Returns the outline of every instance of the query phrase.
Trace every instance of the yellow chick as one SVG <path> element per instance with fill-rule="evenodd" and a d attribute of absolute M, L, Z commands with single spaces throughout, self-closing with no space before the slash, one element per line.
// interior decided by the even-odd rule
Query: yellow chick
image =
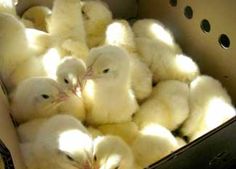
<path fill-rule="evenodd" d="M 112 13 L 109 8 L 107 4 L 103 1 L 97 0 L 89 0 L 85 1 L 81 1 L 82 7 L 83 19 L 86 32 L 87 39 L 87 43 L 89 47 L 90 48 L 98 46 L 104 42 L 105 35 L 105 31 L 108 24 L 112 22 Z"/>
<path fill-rule="evenodd" d="M 52 12 L 48 7 L 44 6 L 34 6 L 30 8 L 25 11 L 22 16 L 22 19 L 28 20 L 32 22 L 34 26 L 34 28 L 35 28 L 42 31 L 47 32 L 47 21 L 49 18 Z"/>
<path fill-rule="evenodd" d="M 53 5 L 52 14 L 49 23 L 49 30 L 48 30 L 53 39 L 54 45 L 57 46 L 62 56 L 72 55 L 74 56 L 85 60 L 88 54 L 88 48 L 86 42 L 86 35 L 84 27 L 83 19 L 82 14 L 80 0 L 66 0 L 68 1 L 60 0 L 55 0 Z"/>

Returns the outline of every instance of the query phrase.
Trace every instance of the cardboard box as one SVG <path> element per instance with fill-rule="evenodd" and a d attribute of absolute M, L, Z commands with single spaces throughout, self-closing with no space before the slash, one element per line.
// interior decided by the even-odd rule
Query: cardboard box
<path fill-rule="evenodd" d="M 208 0 L 198 0 L 196 1 L 182 0 L 106 0 L 113 12 L 115 17 L 119 17 L 128 19 L 147 18 L 157 18 L 173 31 L 178 42 L 186 53 L 192 57 L 199 65 L 202 73 L 208 74 L 220 80 L 227 89 L 234 102 L 236 101 L 236 42 L 236 14 L 235 9 L 236 5 L 236 1 L 232 0 L 225 1 L 217 0 L 212 1 Z M 150 168 L 167 169 L 192 169 L 196 168 L 207 169 L 236 169 L 236 118 L 234 118 L 211 132 L 171 154 L 157 163 L 150 166 Z M 0 169 L 6 168 L 13 169 L 24 169 L 24 165 L 20 153 L 17 135 L 9 114 L 9 105 L 2 89 L 0 89 Z M 42 4 L 51 7 L 52 5 L 52 0 L 18 0 L 17 11 L 20 14 L 31 6 Z"/>

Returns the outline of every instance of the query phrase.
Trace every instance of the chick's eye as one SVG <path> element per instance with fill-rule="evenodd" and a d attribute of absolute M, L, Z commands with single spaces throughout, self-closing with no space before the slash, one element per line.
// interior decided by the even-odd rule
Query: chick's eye
<path fill-rule="evenodd" d="M 75 161 L 71 156 L 66 154 L 66 158 L 71 161 Z"/>
<path fill-rule="evenodd" d="M 103 73 L 108 73 L 110 69 L 108 68 L 106 69 L 105 70 L 104 68 Z"/>
<path fill-rule="evenodd" d="M 113 169 L 119 169 L 119 166 L 118 166 Z"/>
<path fill-rule="evenodd" d="M 48 99 L 49 97 L 49 95 L 45 94 L 40 95 L 45 99 Z"/>
<path fill-rule="evenodd" d="M 66 79 L 64 79 L 64 82 L 67 84 L 69 84 L 69 81 Z"/>

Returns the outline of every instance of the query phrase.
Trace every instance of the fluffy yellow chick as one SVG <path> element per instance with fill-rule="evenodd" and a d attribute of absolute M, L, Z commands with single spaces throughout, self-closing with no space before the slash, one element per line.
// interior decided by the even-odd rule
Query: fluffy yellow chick
<path fill-rule="evenodd" d="M 136 41 L 137 50 L 141 59 L 147 64 L 153 73 L 153 79 L 156 83 L 161 80 L 171 80 L 171 79 L 184 81 L 186 82 L 190 82 L 199 75 L 199 69 L 197 65 L 189 56 L 183 55 L 181 50 L 174 40 L 174 38 L 170 31 L 165 28 L 162 24 L 155 20 L 149 19 L 143 19 L 145 20 L 140 20 L 133 24 L 133 30 L 136 37 L 135 41 Z"/>
<path fill-rule="evenodd" d="M 0 13 L 0 28 L 1 26 L 0 33 L 0 64 L 0 70 L 1 76 L 7 88 L 10 88 L 11 84 L 9 79 L 15 70 L 17 66 L 26 60 L 30 57 L 30 51 L 28 47 L 28 44 L 27 39 L 25 33 L 25 28 L 23 24 L 15 17 L 11 15 L 3 13 Z"/>
<path fill-rule="evenodd" d="M 17 4 L 17 0 L 0 0 L 0 13 L 4 13 L 2 12 L 7 13 L 13 15 L 17 16 L 16 15 L 16 11 L 15 6 Z"/>
<path fill-rule="evenodd" d="M 30 78 L 23 81 L 18 85 L 14 92 L 11 93 L 11 109 L 13 117 L 16 121 L 20 123 L 28 121 L 36 118 L 40 118 L 48 117 L 54 115 L 58 113 L 58 108 L 59 106 L 68 96 L 64 91 L 59 84 L 55 81 L 49 78 L 43 77 L 33 77 L 35 78 Z"/>
<path fill-rule="evenodd" d="M 120 137 L 114 136 L 104 136 L 102 137 L 97 137 L 94 141 L 94 146 L 93 159 L 95 168 L 102 169 L 134 169 L 135 164 L 133 154 L 130 148 Z"/>
<path fill-rule="evenodd" d="M 86 35 L 84 27 L 83 18 L 82 16 L 80 0 L 66 0 L 68 1 L 60 0 L 55 0 L 53 5 L 52 14 L 49 23 L 49 32 L 51 35 L 55 44 L 59 49 L 59 50 L 63 56 L 67 55 L 71 55 L 84 59 L 86 59 L 88 52 L 88 48 L 86 42 Z"/>
<path fill-rule="evenodd" d="M 108 25 L 106 29 L 105 40 L 105 44 L 113 45 L 116 46 L 124 48 L 130 52 L 131 53 L 137 52 L 136 51 L 136 47 L 134 39 L 134 35 L 132 29 L 129 24 L 126 20 L 114 20 L 113 22 Z"/>
<path fill-rule="evenodd" d="M 186 83 L 174 80 L 171 80 L 167 81 L 163 81 L 157 84 L 157 86 L 153 88 L 153 91 L 150 97 L 142 104 L 141 104 L 140 108 L 137 112 L 134 117 L 134 121 L 139 125 L 137 126 L 141 127 L 151 123 L 159 124 L 163 126 L 172 131 L 173 130 L 177 129 L 187 118 L 189 114 L 189 88 L 187 84 Z"/>
<path fill-rule="evenodd" d="M 137 53 L 136 52 L 136 47 L 134 39 L 134 35 L 131 28 L 129 24 L 126 20 L 115 20 L 110 24 L 109 24 L 106 30 L 105 43 L 106 44 L 117 46 L 123 48 L 129 52 L 130 59 L 131 63 L 131 86 L 137 99 L 141 101 L 148 97 L 151 93 L 152 89 L 152 74 L 150 70 L 146 64 L 140 60 Z"/>
<path fill-rule="evenodd" d="M 96 0 L 85 0 L 87 1 L 82 1 L 82 9 L 84 24 L 86 32 L 87 38 L 87 43 L 89 47 L 90 48 L 98 46 L 104 42 L 105 35 L 105 31 L 108 24 L 112 22 L 112 14 L 108 6 L 104 1 Z"/>
<path fill-rule="evenodd" d="M 178 148 L 178 144 L 175 138 L 168 129 L 165 128 L 157 124 L 151 124 L 144 126 L 139 132 L 139 134 L 136 139 L 131 146 L 137 163 L 143 168 L 147 167 L 155 162 L 156 162 L 162 158 L 176 150 Z"/>
<path fill-rule="evenodd" d="M 47 32 L 47 21 L 49 18 L 52 12 L 48 7 L 44 6 L 34 6 L 28 9 L 23 13 L 22 18 L 30 21 L 33 23 L 34 27 L 35 28 L 42 31 Z"/>
<path fill-rule="evenodd" d="M 166 28 L 162 23 L 157 20 L 153 19 L 140 19 L 142 20 L 137 20 L 134 24 L 132 28 L 136 37 L 141 37 L 151 39 L 164 44 L 168 46 L 178 52 L 181 52 L 181 50 L 177 43 L 175 41 L 174 36 L 171 31 Z"/>
<path fill-rule="evenodd" d="M 201 136 L 222 124 L 236 115 L 235 109 L 232 104 L 231 99 L 226 90 L 219 81 L 209 76 L 202 75 L 196 78 L 190 85 L 190 113 L 189 117 L 184 124 L 181 130 L 183 135 L 188 136 L 191 141 Z"/>
<path fill-rule="evenodd" d="M 82 169 L 92 169 L 93 141 L 86 129 L 77 119 L 71 116 L 65 115 L 56 115 L 47 120 L 40 128 L 37 134 L 36 138 L 34 142 L 23 145 L 22 152 L 26 166 L 31 169 L 73 169 L 77 168 Z"/>
<path fill-rule="evenodd" d="M 98 124 L 115 123 L 126 122 L 131 121 L 132 115 L 137 111 L 138 105 L 134 96 L 131 89 L 130 82 L 130 64 L 129 57 L 125 50 L 117 47 L 108 45 L 96 48 L 94 48 L 90 51 L 86 65 L 87 65 L 87 72 L 85 77 L 91 79 L 87 81 L 83 94 L 85 101 L 87 111 L 87 116 L 86 121 L 91 124 L 100 125 Z"/>
<path fill-rule="evenodd" d="M 124 122 L 126 123 L 110 124 L 106 124 L 98 126 L 98 128 L 103 134 L 108 135 L 115 135 L 121 137 L 127 144 L 131 144 L 134 140 L 138 134 L 138 130 L 139 131 L 137 124 L 133 122 Z"/>

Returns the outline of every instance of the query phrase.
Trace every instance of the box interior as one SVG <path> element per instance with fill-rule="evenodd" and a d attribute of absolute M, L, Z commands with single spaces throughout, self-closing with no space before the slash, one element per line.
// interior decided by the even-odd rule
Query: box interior
<path fill-rule="evenodd" d="M 161 21 L 172 30 L 178 43 L 180 44 L 184 52 L 193 58 L 198 64 L 203 74 L 208 74 L 220 80 L 227 89 L 235 104 L 236 96 L 236 88 L 234 87 L 236 83 L 236 70 L 235 72 L 236 58 L 235 54 L 236 52 L 236 26 L 235 22 L 236 18 L 235 11 L 236 1 L 232 0 L 228 0 L 227 3 L 220 0 L 211 1 L 197 0 L 199 1 L 177 0 L 123 0 L 106 0 L 113 12 L 115 18 L 137 19 L 138 18 L 155 18 Z M 0 125 L 0 138 L 10 150 L 16 169 L 23 169 L 24 167 L 20 156 L 19 147 L 17 143 L 17 137 L 9 115 L 9 108 L 6 102 L 6 98 L 2 90 L 0 88 Z M 21 13 L 30 7 L 41 4 L 51 7 L 52 3 L 52 0 L 18 0 L 17 10 L 20 15 Z"/>

